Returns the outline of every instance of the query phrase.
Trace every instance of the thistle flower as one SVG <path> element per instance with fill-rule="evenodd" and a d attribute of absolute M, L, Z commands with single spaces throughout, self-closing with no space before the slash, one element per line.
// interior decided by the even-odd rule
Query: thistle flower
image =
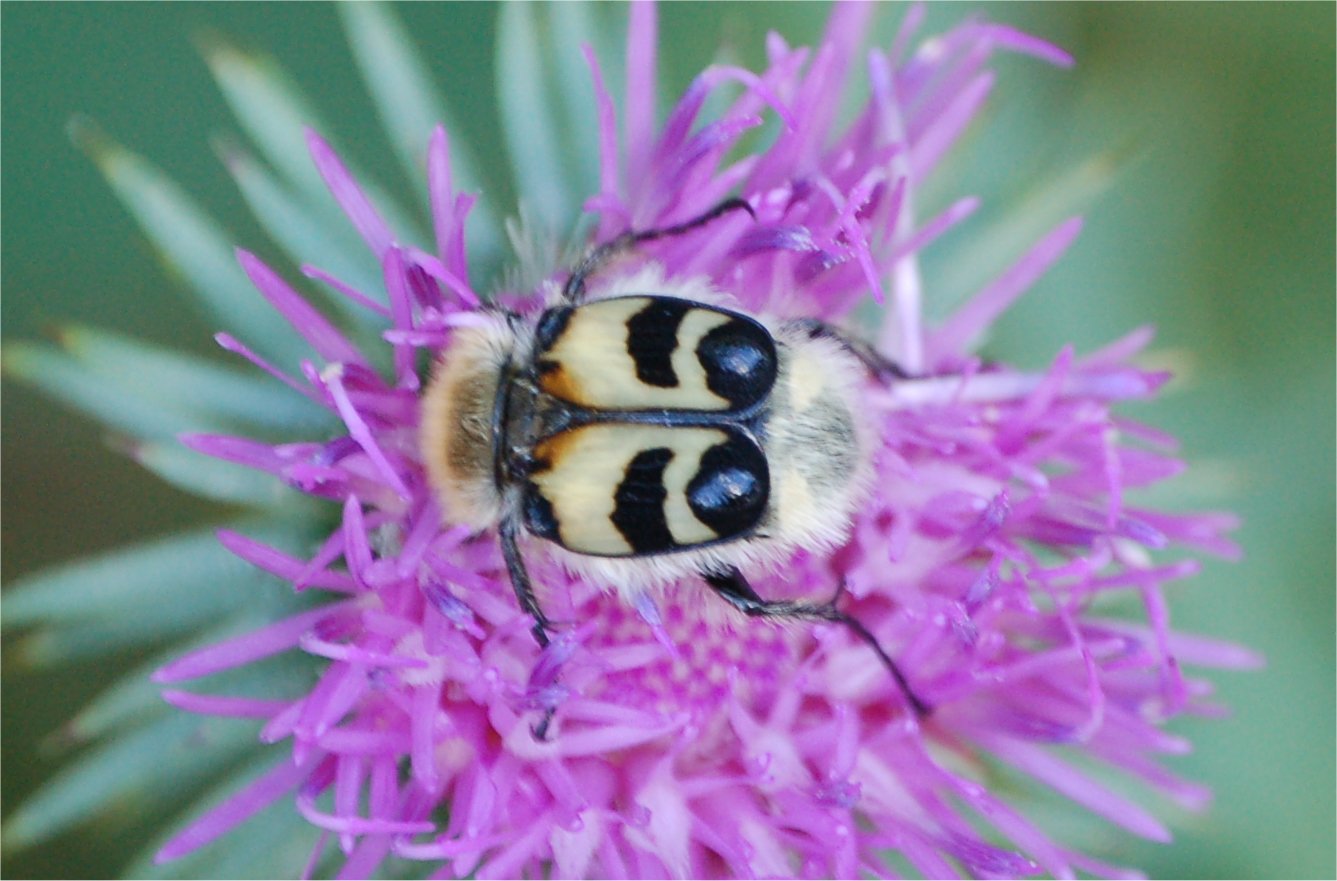
<path fill-rule="evenodd" d="M 978 207 L 968 196 L 921 220 L 915 197 L 989 97 L 999 50 L 1067 66 L 1063 50 L 1007 27 L 974 20 L 919 43 L 920 9 L 910 10 L 893 45 L 858 60 L 871 5 L 840 6 L 812 51 L 770 36 L 764 71 L 716 65 L 699 74 L 659 126 L 654 118 L 656 22 L 652 6 L 630 9 L 624 106 L 614 104 L 596 54 L 586 47 L 597 137 L 598 183 L 585 202 L 593 242 L 698 216 L 731 194 L 747 200 L 756 217 L 728 216 L 691 235 L 648 243 L 610 274 L 705 280 L 748 311 L 852 324 L 871 301 L 884 316 L 872 338 L 911 378 L 861 390 L 869 421 L 880 431 L 873 494 L 836 552 L 805 551 L 755 583 L 763 597 L 814 598 L 844 584 L 842 606 L 888 649 L 931 712 L 917 716 L 857 635 L 830 623 L 790 628 L 727 616 L 701 586 L 686 582 L 632 607 L 529 550 L 556 638 L 541 651 L 515 598 L 495 537 L 454 525 L 431 491 L 417 444 L 425 368 L 490 299 L 532 314 L 569 267 L 512 224 L 521 272 L 495 293 L 480 285 L 474 262 L 491 260 L 500 241 L 485 205 L 458 183 L 462 146 L 440 125 L 423 138 L 432 234 L 421 240 L 314 129 L 304 134 L 315 176 L 297 166 L 290 143 L 266 136 L 264 113 L 298 115 L 290 93 L 232 50 L 216 47 L 211 60 L 284 183 L 233 145 L 223 155 L 261 221 L 298 262 L 311 241 L 327 262 L 301 266 L 337 303 L 344 326 L 324 316 L 282 271 L 248 250 L 236 262 L 272 315 L 234 298 L 236 273 L 218 260 L 217 232 L 141 161 L 83 127 L 81 135 L 150 233 L 233 328 L 217 342 L 287 388 L 83 331 L 70 344 L 113 381 L 157 365 L 154 394 L 163 417 L 143 419 L 48 350 L 22 348 L 9 367 L 141 437 L 128 447 L 140 461 L 182 486 L 269 512 L 209 536 L 190 536 L 47 578 L 7 602 L 7 623 L 39 621 L 98 582 L 147 615 L 158 602 L 192 631 L 237 601 L 248 609 L 152 673 L 174 713 L 114 742 L 101 761 L 150 768 L 160 747 L 194 738 L 186 769 L 197 780 L 256 751 L 235 719 L 259 720 L 263 771 L 208 796 L 155 853 L 160 862 L 201 851 L 230 854 L 206 872 L 227 875 L 263 851 L 273 871 L 369 876 L 390 859 L 421 862 L 415 872 L 463 876 L 882 876 L 907 866 L 924 875 L 1124 874 L 1054 839 L 1003 793 L 1029 778 L 1140 837 L 1169 839 L 1165 825 L 1106 781 L 1129 776 L 1192 808 L 1208 795 L 1156 761 L 1189 746 L 1161 725 L 1175 714 L 1213 712 L 1207 685 L 1182 667 L 1251 664 L 1247 651 L 1171 630 L 1163 586 L 1197 572 L 1185 549 L 1232 556 L 1229 515 L 1168 513 L 1137 506 L 1130 495 L 1182 470 L 1169 437 L 1117 414 L 1118 402 L 1153 396 L 1168 377 L 1133 364 L 1152 334 L 1141 328 L 1092 354 L 1061 347 L 1038 372 L 983 360 L 974 347 L 992 323 L 1078 236 L 1080 218 L 1062 221 L 942 322 L 927 323 L 917 255 Z M 533 207 L 532 227 L 571 221 L 535 70 L 504 92 L 521 192 Z M 348 7 L 355 47 L 388 109 L 425 107 L 426 83 L 392 20 L 376 7 Z M 66 791 L 98 767 L 96 756 L 34 803 L 17 828 L 55 828 L 86 812 Z M 103 733 L 144 707 L 143 685 L 131 683 L 81 717 L 82 732 Z M 369 274 L 319 209 L 325 187 L 378 268 Z M 415 175 L 423 113 L 387 118 Z M 535 41 L 531 9 L 508 6 L 502 40 Z M 843 95 L 863 75 L 871 97 L 846 126 L 836 122 Z M 270 573 L 289 587 L 260 596 L 253 573 Z M 533 722 L 555 708 L 553 736 L 536 740 Z M 166 440 L 186 417 L 182 451 Z M 278 318 L 306 345 L 298 357 Z M 540 56 L 522 45 L 505 63 Z M 732 94 L 713 118 L 704 108 Z"/>

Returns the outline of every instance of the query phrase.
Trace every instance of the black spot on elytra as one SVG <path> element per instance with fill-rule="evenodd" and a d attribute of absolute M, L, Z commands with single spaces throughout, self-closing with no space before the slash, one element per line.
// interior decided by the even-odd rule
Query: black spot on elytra
<path fill-rule="evenodd" d="M 677 387 L 680 381 L 673 368 L 672 356 L 678 345 L 678 330 L 685 315 L 693 307 L 684 301 L 668 297 L 652 297 L 644 308 L 627 320 L 627 350 L 634 362 L 638 379 L 649 385 L 665 388 Z"/>
<path fill-rule="evenodd" d="M 777 370 L 777 355 L 774 341 L 767 330 L 756 322 L 739 317 L 735 317 L 707 333 L 698 344 L 696 354 L 705 372 L 708 387 L 712 392 L 729 401 L 733 408 L 740 409 L 754 405 L 767 397 L 775 383 Z"/>
<path fill-rule="evenodd" d="M 535 329 L 535 350 L 539 353 L 544 353 L 551 350 L 566 328 L 575 308 L 568 306 L 561 306 L 549 309 L 542 315 Z"/>
<path fill-rule="evenodd" d="M 559 526 L 551 504 L 535 484 L 530 483 L 526 486 L 523 504 L 523 516 L 527 530 L 538 537 L 560 543 Z"/>
<path fill-rule="evenodd" d="M 664 506 L 667 494 L 663 481 L 665 468 L 674 456 L 669 448 L 662 447 L 640 451 L 626 467 L 624 478 L 615 491 L 615 509 L 610 518 L 617 529 L 636 553 L 653 553 L 673 549 L 676 545 L 667 523 Z"/>
<path fill-rule="evenodd" d="M 759 523 L 765 512 L 769 497 L 769 470 L 765 456 L 755 443 L 743 436 L 734 434 L 725 442 L 712 447 L 702 456 L 699 469 L 687 487 L 688 504 L 696 517 L 714 531 L 722 540 L 749 532 Z"/>

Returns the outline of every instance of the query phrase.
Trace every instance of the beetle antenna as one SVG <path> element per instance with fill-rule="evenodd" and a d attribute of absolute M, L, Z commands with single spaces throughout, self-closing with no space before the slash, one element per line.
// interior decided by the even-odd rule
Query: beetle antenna
<path fill-rule="evenodd" d="M 591 250 L 573 270 L 564 286 L 562 294 L 564 301 L 573 304 L 579 303 L 584 297 L 587 279 L 617 255 L 642 243 L 681 235 L 708 224 L 722 216 L 739 210 L 746 211 L 755 221 L 756 215 L 750 203 L 740 197 L 731 197 L 722 201 L 701 215 L 676 225 L 640 231 L 627 231 Z"/>

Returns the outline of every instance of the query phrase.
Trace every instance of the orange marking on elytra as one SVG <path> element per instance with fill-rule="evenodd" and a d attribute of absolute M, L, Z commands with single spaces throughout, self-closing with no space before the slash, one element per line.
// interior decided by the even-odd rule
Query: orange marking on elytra
<path fill-rule="evenodd" d="M 538 384 L 541 390 L 547 394 L 565 401 L 582 406 L 591 406 L 585 397 L 578 382 L 565 369 L 560 363 L 549 361 L 541 362 Z"/>
<path fill-rule="evenodd" d="M 543 466 L 543 471 L 550 471 L 559 466 L 562 460 L 566 456 L 571 445 L 579 442 L 578 436 L 583 429 L 567 430 L 539 442 L 534 448 L 534 456 Z"/>

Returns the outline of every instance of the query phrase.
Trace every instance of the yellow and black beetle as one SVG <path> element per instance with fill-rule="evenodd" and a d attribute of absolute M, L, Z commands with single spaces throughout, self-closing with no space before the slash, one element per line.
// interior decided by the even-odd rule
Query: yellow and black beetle
<path fill-rule="evenodd" d="M 585 290 L 590 277 L 611 259 L 645 241 L 687 233 L 732 210 L 752 210 L 742 199 L 730 199 L 684 225 L 624 234 L 592 251 L 572 272 L 557 301 L 534 319 L 498 307 L 483 313 L 487 320 L 457 328 L 424 396 L 421 436 L 426 467 L 448 520 L 480 530 L 495 527 L 520 606 L 535 618 L 534 637 L 546 647 L 551 624 L 538 603 L 519 545 L 522 531 L 545 541 L 565 568 L 632 598 L 650 588 L 697 575 L 728 603 L 749 616 L 842 622 L 873 648 L 917 713 L 927 712 L 889 655 L 861 623 L 829 603 L 763 600 L 750 585 L 743 570 L 782 561 L 798 549 L 828 550 L 848 538 L 852 514 L 869 489 L 874 438 L 858 414 L 857 387 L 869 371 L 882 380 L 902 376 L 897 367 L 866 345 L 815 319 L 769 322 L 725 307 L 722 295 L 703 279 L 667 279 L 656 265 L 602 285 L 593 297 Z M 535 731 L 543 738 L 551 712 Z"/>

